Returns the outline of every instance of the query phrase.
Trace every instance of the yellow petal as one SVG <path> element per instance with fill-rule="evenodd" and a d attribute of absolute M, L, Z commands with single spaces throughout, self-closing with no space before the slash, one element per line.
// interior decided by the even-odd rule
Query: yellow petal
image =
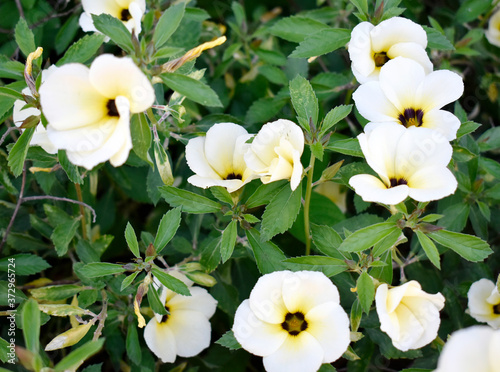
<path fill-rule="evenodd" d="M 145 320 L 141 313 L 140 312 L 139 304 L 138 304 L 137 300 L 134 300 L 134 311 L 138 319 L 138 324 L 139 328 L 143 328 L 146 324 Z"/>

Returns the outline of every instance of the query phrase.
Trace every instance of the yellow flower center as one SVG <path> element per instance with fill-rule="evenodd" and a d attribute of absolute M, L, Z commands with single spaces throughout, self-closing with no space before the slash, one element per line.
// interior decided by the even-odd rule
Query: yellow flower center
<path fill-rule="evenodd" d="M 424 113 L 421 109 L 408 108 L 404 110 L 404 112 L 399 115 L 398 118 L 401 124 L 408 128 L 408 127 L 413 126 L 419 127 L 422 126 Z"/>
<path fill-rule="evenodd" d="M 391 59 L 388 57 L 386 52 L 377 52 L 379 53 L 374 53 L 374 55 L 373 57 L 376 67 L 381 67 Z"/>
<path fill-rule="evenodd" d="M 131 19 L 132 17 L 128 9 L 123 9 L 120 14 L 120 20 L 125 22 Z"/>
<path fill-rule="evenodd" d="M 107 115 L 111 117 L 119 117 L 119 113 L 117 107 L 116 108 L 116 103 L 114 99 L 109 99 L 106 105 L 107 113 Z"/>
<path fill-rule="evenodd" d="M 304 314 L 300 312 L 294 313 L 287 313 L 284 321 L 281 325 L 284 330 L 288 332 L 292 336 L 296 336 L 308 328 L 308 324 L 305 319 Z"/>

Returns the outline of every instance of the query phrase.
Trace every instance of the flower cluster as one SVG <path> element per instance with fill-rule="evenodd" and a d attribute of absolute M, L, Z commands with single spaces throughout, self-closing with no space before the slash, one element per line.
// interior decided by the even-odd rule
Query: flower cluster
<path fill-rule="evenodd" d="M 463 92 L 462 78 L 455 73 L 447 70 L 434 71 L 425 50 L 427 43 L 426 33 L 421 26 L 403 18 L 397 17 L 381 22 L 377 27 L 364 22 L 354 28 L 349 46 L 353 73 L 362 84 L 352 95 L 359 113 L 370 121 L 364 128 L 365 132 L 357 137 L 364 155 L 371 168 L 378 174 L 379 178 L 369 175 L 356 175 L 348 182 L 364 200 L 388 204 L 397 204 L 409 197 L 421 202 L 437 200 L 454 193 L 457 187 L 457 181 L 447 167 L 452 155 L 452 147 L 447 141 L 455 140 L 460 121 L 456 116 L 440 108 L 460 98 Z"/>
<path fill-rule="evenodd" d="M 256 135 L 249 134 L 242 126 L 232 123 L 217 123 L 208 130 L 205 137 L 198 137 L 190 140 L 186 147 L 186 157 L 188 165 L 195 174 L 187 180 L 195 186 L 203 188 L 214 186 L 223 186 L 230 192 L 234 192 L 252 180 L 259 177 L 264 184 L 284 179 L 290 180 L 292 191 L 297 188 L 302 178 L 303 168 L 300 160 L 304 147 L 304 135 L 299 126 L 288 120 L 281 119 L 264 125 Z"/>

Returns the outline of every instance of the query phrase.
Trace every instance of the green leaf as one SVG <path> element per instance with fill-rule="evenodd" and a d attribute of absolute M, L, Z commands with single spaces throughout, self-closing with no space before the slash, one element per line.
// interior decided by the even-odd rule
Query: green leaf
<path fill-rule="evenodd" d="M 95 33 L 90 35 L 86 35 L 82 38 L 72 44 L 66 51 L 62 58 L 57 61 L 56 65 L 59 66 L 70 63 L 84 63 L 91 59 L 97 52 L 103 43 L 106 35 Z"/>
<path fill-rule="evenodd" d="M 80 218 L 74 218 L 67 222 L 57 225 L 52 233 L 50 237 L 54 244 L 57 253 L 59 257 L 63 256 L 67 252 L 69 244 L 75 235 L 77 230 L 80 223 Z"/>
<path fill-rule="evenodd" d="M 58 304 L 39 304 L 38 306 L 41 311 L 49 315 L 54 316 L 63 317 L 75 315 L 81 316 L 89 312 L 87 310 L 74 305 Z"/>
<path fill-rule="evenodd" d="M 138 242 L 137 237 L 135 231 L 129 221 L 127 223 L 125 231 L 125 238 L 128 246 L 130 250 L 134 255 L 135 257 L 140 258 L 140 255 Z"/>
<path fill-rule="evenodd" d="M 356 299 L 352 305 L 350 315 L 350 319 L 351 331 L 356 333 L 358 329 L 361 322 L 361 321 L 363 310 L 359 301 L 359 298 L 356 298 Z"/>
<path fill-rule="evenodd" d="M 0 337 L 0 359 L 3 363 L 7 363 L 10 358 L 8 354 L 10 353 L 10 343 L 4 339 Z M 0 367 L 0 372 L 10 372 L 9 370 L 5 369 L 4 369 Z"/>
<path fill-rule="evenodd" d="M 123 292 L 123 290 L 130 286 L 136 277 L 136 276 L 141 272 L 138 271 L 134 272 L 125 278 L 123 280 L 121 284 L 120 291 Z"/>
<path fill-rule="evenodd" d="M 164 11 L 157 24 L 153 36 L 153 40 L 155 47 L 157 50 L 167 42 L 171 35 L 175 32 L 179 25 L 184 15 L 186 2 L 181 2 L 171 6 L 165 11 Z"/>
<path fill-rule="evenodd" d="M 191 296 L 189 288 L 180 280 L 170 275 L 157 267 L 153 267 L 152 270 L 153 275 L 166 287 L 171 290 L 182 295 L 187 296 Z"/>
<path fill-rule="evenodd" d="M 40 327 L 41 323 L 40 316 L 40 311 L 38 307 L 38 303 L 34 299 L 30 299 L 24 304 L 23 309 L 21 314 L 23 327 L 23 332 L 26 348 L 34 354 L 39 354 L 40 338 Z"/>
<path fill-rule="evenodd" d="M 241 346 L 236 339 L 233 332 L 232 330 L 228 331 L 218 340 L 215 343 L 225 347 L 231 350 L 236 350 L 241 349 Z"/>
<path fill-rule="evenodd" d="M 289 263 L 312 266 L 313 267 L 309 269 L 320 269 L 329 277 L 334 276 L 346 271 L 348 267 L 345 260 L 330 257 L 318 256 L 300 256 L 300 257 L 287 258 L 284 262 Z"/>
<path fill-rule="evenodd" d="M 78 285 L 56 285 L 54 286 L 48 286 L 39 288 L 31 289 L 30 292 L 33 298 L 40 300 L 51 301 L 58 301 L 66 299 L 74 296 L 74 295 L 79 293 L 86 288 Z"/>
<path fill-rule="evenodd" d="M 250 196 L 245 204 L 247 209 L 255 208 L 259 206 L 268 204 L 281 189 L 285 187 L 289 187 L 289 182 L 285 181 L 277 181 L 272 183 L 264 184 L 260 185 L 252 195 Z"/>
<path fill-rule="evenodd" d="M 159 295 L 153 284 L 149 284 L 149 288 L 147 294 L 148 301 L 150 306 L 154 313 L 161 315 L 167 315 L 168 311 L 166 310 L 165 303 L 163 303 L 160 299 Z"/>
<path fill-rule="evenodd" d="M 316 158 L 320 161 L 323 161 L 324 149 L 323 144 L 320 142 L 314 142 L 314 143 L 310 145 L 310 147 L 311 151 Z"/>
<path fill-rule="evenodd" d="M 221 244 L 222 236 L 220 236 L 212 240 L 202 249 L 201 254 L 200 263 L 205 267 L 208 272 L 212 272 L 219 264 L 221 259 L 220 248 Z"/>
<path fill-rule="evenodd" d="M 287 266 L 283 262 L 286 258 L 283 252 L 276 245 L 271 242 L 262 242 L 260 234 L 256 229 L 252 228 L 251 230 L 247 230 L 246 233 L 247 238 L 256 260 L 257 266 L 261 274 L 265 274 L 273 272 L 287 269 Z"/>
<path fill-rule="evenodd" d="M 364 270 L 359 277 L 356 284 L 358 296 L 363 311 L 367 314 L 370 312 L 370 308 L 375 296 L 375 287 L 372 279 L 369 274 Z"/>
<path fill-rule="evenodd" d="M 465 135 L 473 132 L 478 128 L 482 125 L 481 124 L 471 121 L 467 121 L 463 123 L 462 123 L 460 127 L 457 132 L 457 139 L 458 139 Z"/>
<path fill-rule="evenodd" d="M 232 220 L 223 232 L 222 235 L 221 245 L 220 249 L 222 261 L 224 263 L 230 258 L 233 252 L 236 243 L 237 235 L 237 228 L 238 220 Z"/>
<path fill-rule="evenodd" d="M 28 55 L 36 50 L 36 46 L 33 33 L 30 29 L 26 21 L 23 17 L 20 17 L 16 25 L 15 30 L 15 39 L 17 44 L 26 58 Z"/>
<path fill-rule="evenodd" d="M 54 368 L 54 372 L 63 372 L 69 370 L 75 370 L 87 359 L 98 352 L 102 347 L 106 339 L 102 338 L 96 341 L 90 341 L 78 348 L 74 350 L 61 360 Z"/>
<path fill-rule="evenodd" d="M 333 51 L 345 46 L 350 40 L 351 31 L 346 29 L 330 29 L 330 28 L 318 32 L 308 37 L 303 41 L 299 45 L 292 53 L 289 57 L 294 58 L 308 58 L 325 54 Z"/>
<path fill-rule="evenodd" d="M 212 107 L 222 107 L 222 104 L 219 99 L 216 92 L 206 84 L 200 81 L 188 76 L 175 73 L 165 73 L 160 76 L 163 82 L 166 86 L 193 101 L 202 105 Z"/>
<path fill-rule="evenodd" d="M 377 267 L 373 267 L 370 272 L 370 275 L 374 278 L 386 283 L 392 283 L 393 276 L 392 259 L 392 251 L 388 250 L 380 257 L 380 261 L 387 265 Z"/>
<path fill-rule="evenodd" d="M 237 25 L 241 28 L 244 23 L 246 20 L 246 16 L 244 7 L 242 5 L 235 1 L 234 0 L 231 4 L 231 8 L 236 19 L 237 23 Z"/>
<path fill-rule="evenodd" d="M 231 195 L 227 190 L 226 188 L 219 186 L 213 186 L 215 187 L 210 187 L 210 191 L 214 197 L 218 199 L 219 201 L 232 205 L 234 204 Z"/>
<path fill-rule="evenodd" d="M 312 121 L 313 126 L 316 127 L 318 119 L 318 111 L 319 113 L 318 101 L 310 82 L 301 75 L 297 75 L 290 83 L 289 86 L 290 94 L 293 106 L 299 118 L 302 118 L 307 124 L 307 126 L 302 128 L 310 132 L 309 126 Z"/>
<path fill-rule="evenodd" d="M 442 214 L 430 214 L 420 218 L 419 222 L 426 222 L 431 223 L 436 221 L 444 217 Z"/>
<path fill-rule="evenodd" d="M 255 52 L 259 58 L 260 59 L 264 62 L 271 65 L 283 66 L 287 64 L 287 59 L 285 55 L 284 55 L 280 52 L 273 50 L 259 49 Z"/>
<path fill-rule="evenodd" d="M 286 85 L 288 82 L 286 75 L 283 70 L 277 67 L 269 65 L 261 65 L 263 66 L 259 66 L 259 73 L 265 77 L 266 79 L 275 84 L 282 85 Z"/>
<path fill-rule="evenodd" d="M 160 142 L 155 140 L 153 145 L 154 151 L 155 163 L 159 174 L 162 181 L 165 185 L 170 186 L 174 183 L 174 179 L 172 174 L 172 170 L 170 162 L 169 157 L 163 146 Z"/>
<path fill-rule="evenodd" d="M 350 0 L 350 1 L 358 10 L 360 12 L 363 14 L 368 14 L 368 1 L 366 0 Z"/>
<path fill-rule="evenodd" d="M 83 180 L 80 174 L 78 167 L 69 161 L 65 150 L 59 150 L 58 153 L 58 159 L 61 166 L 67 175 L 69 180 L 74 183 L 79 184 L 83 184 Z"/>
<path fill-rule="evenodd" d="M 363 228 L 354 232 L 345 239 L 338 249 L 349 252 L 361 252 L 371 247 L 395 231 L 400 230 L 394 223 L 384 222 Z"/>
<path fill-rule="evenodd" d="M 320 22 L 313 19 L 300 16 L 293 16 L 284 18 L 275 23 L 268 31 L 273 35 L 289 41 L 299 43 L 303 41 L 306 37 L 328 28 L 328 26 Z"/>
<path fill-rule="evenodd" d="M 331 128 L 342 120 L 349 115 L 352 109 L 353 105 L 341 105 L 336 107 L 328 112 L 323 121 L 321 127 L 319 138 L 323 137 Z"/>
<path fill-rule="evenodd" d="M 321 225 L 311 224 L 311 229 L 313 242 L 317 249 L 324 254 L 330 257 L 341 259 L 345 259 L 342 253 L 338 249 L 342 242 L 342 238 L 340 236 L 332 227 L 328 226 Z"/>
<path fill-rule="evenodd" d="M 455 23 L 460 24 L 470 22 L 474 20 L 484 13 L 492 6 L 492 2 L 488 1 L 480 0 L 465 0 L 461 5 L 454 17 Z"/>
<path fill-rule="evenodd" d="M 9 294 L 9 288 L 12 288 L 12 284 L 7 281 L 0 281 L 0 306 L 9 306 L 10 308 L 14 308 L 13 304 L 17 303 L 21 303 L 28 298 L 26 296 L 22 291 L 16 289 L 14 294 L 11 289 Z"/>
<path fill-rule="evenodd" d="M 137 330 L 137 326 L 134 321 L 128 324 L 126 339 L 126 351 L 127 355 L 132 362 L 137 365 L 141 365 L 142 357 L 142 353 Z"/>
<path fill-rule="evenodd" d="M 51 351 L 60 349 L 72 346 L 78 343 L 88 332 L 93 325 L 93 322 L 89 322 L 85 324 L 81 324 L 66 331 L 58 335 L 49 342 L 45 347 L 45 351 Z"/>
<path fill-rule="evenodd" d="M 9 272 L 9 264 L 10 266 L 10 270 L 14 269 L 16 275 L 22 276 L 27 275 L 32 275 L 40 272 L 46 269 L 52 267 L 44 259 L 36 255 L 32 254 L 20 254 L 0 259 L 0 271 Z"/>
<path fill-rule="evenodd" d="M 34 127 L 24 130 L 22 134 L 11 149 L 8 156 L 8 164 L 13 174 L 17 177 L 22 173 L 28 150 L 35 128 Z"/>
<path fill-rule="evenodd" d="M 432 49 L 441 50 L 455 50 L 455 49 L 451 42 L 447 38 L 447 37 L 437 30 L 427 26 L 423 26 L 423 27 L 427 34 L 428 42 L 428 48 Z"/>
<path fill-rule="evenodd" d="M 100 262 L 90 263 L 80 268 L 79 272 L 88 278 L 92 278 L 118 274 L 122 273 L 126 271 L 123 265 L 110 263 Z"/>
<path fill-rule="evenodd" d="M 181 206 L 184 212 L 195 214 L 212 213 L 219 212 L 222 206 L 219 203 L 197 194 L 170 186 L 161 186 L 159 189 L 162 196 L 171 206 L 176 207 Z"/>
<path fill-rule="evenodd" d="M 451 249 L 464 258 L 470 261 L 475 262 L 483 261 L 487 257 L 493 252 L 488 243 L 475 236 L 442 230 L 434 232 L 428 234 L 431 239 L 440 244 Z"/>
<path fill-rule="evenodd" d="M 260 123 L 265 123 L 278 114 L 280 110 L 284 107 L 288 100 L 283 98 L 275 97 L 272 98 L 266 97 L 265 98 L 261 98 L 253 102 L 247 112 L 245 119 L 249 124 Z"/>
<path fill-rule="evenodd" d="M 108 14 L 103 13 L 99 15 L 92 14 L 93 23 L 96 29 L 102 33 L 110 38 L 114 43 L 127 52 L 131 54 L 134 50 L 134 47 L 132 43 L 132 37 L 130 33 L 123 23 L 118 19 Z"/>
<path fill-rule="evenodd" d="M 262 217 L 261 238 L 264 241 L 270 240 L 275 235 L 285 232 L 291 227 L 297 216 L 300 210 L 301 206 L 302 189 L 300 186 L 293 192 L 288 184 L 280 190 L 274 197 L 267 206 Z"/>
<path fill-rule="evenodd" d="M 160 253 L 171 240 L 174 236 L 178 229 L 180 225 L 181 219 L 181 208 L 177 207 L 167 212 L 162 218 L 159 224 L 154 242 L 153 244 L 157 252 Z"/>
<path fill-rule="evenodd" d="M 148 152 L 151 146 L 152 141 L 152 137 L 151 130 L 148 124 L 146 117 L 144 113 L 140 113 L 134 116 L 133 114 L 130 126 L 133 148 L 134 151 L 137 156 L 148 163 L 152 166 L 153 164 L 150 157 Z"/>
<path fill-rule="evenodd" d="M 372 253 L 374 257 L 378 257 L 394 246 L 399 239 L 401 235 L 401 229 L 397 228 L 390 232 L 391 233 L 381 240 L 376 244 L 374 246 Z"/>
<path fill-rule="evenodd" d="M 440 265 L 440 257 L 439 252 L 436 247 L 435 245 L 429 237 L 422 232 L 418 230 L 415 231 L 415 232 L 420 243 L 425 253 L 431 262 L 439 269 L 441 268 Z"/>
<path fill-rule="evenodd" d="M 18 100 L 24 101 L 24 98 L 22 94 L 12 89 L 5 87 L 0 87 L 0 96 L 2 96 L 15 99 Z"/>
<path fill-rule="evenodd" d="M 326 148 L 328 150 L 340 153 L 346 155 L 358 157 L 364 157 L 363 153 L 360 146 L 357 138 L 347 138 L 349 139 L 338 140 L 334 140 L 330 142 Z"/>

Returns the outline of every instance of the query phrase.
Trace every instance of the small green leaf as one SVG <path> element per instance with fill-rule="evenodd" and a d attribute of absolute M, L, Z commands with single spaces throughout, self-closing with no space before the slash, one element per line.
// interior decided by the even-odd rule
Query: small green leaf
<path fill-rule="evenodd" d="M 162 218 L 159 224 L 154 242 L 153 244 L 156 249 L 157 253 L 160 253 L 171 240 L 174 236 L 178 229 L 180 225 L 181 219 L 181 208 L 177 207 L 167 212 Z"/>
<path fill-rule="evenodd" d="M 221 244 L 222 236 L 220 236 L 212 240 L 202 249 L 201 254 L 200 263 L 205 267 L 208 272 L 212 272 L 219 264 L 221 260 L 220 248 Z"/>
<path fill-rule="evenodd" d="M 439 252 L 436 247 L 435 245 L 429 237 L 422 232 L 417 230 L 415 232 L 420 243 L 425 253 L 431 262 L 439 269 L 441 268 L 440 265 L 440 259 Z"/>
<path fill-rule="evenodd" d="M 492 6 L 492 2 L 488 1 L 478 0 L 465 0 L 460 6 L 460 7 L 454 16 L 454 20 L 455 20 L 457 24 L 461 24 L 473 21 L 488 10 Z"/>
<path fill-rule="evenodd" d="M 142 357 L 142 353 L 137 330 L 137 326 L 134 322 L 130 322 L 127 329 L 126 342 L 126 352 L 131 361 L 137 365 L 141 365 Z"/>
<path fill-rule="evenodd" d="M 289 41 L 299 43 L 309 36 L 328 28 L 328 26 L 320 22 L 313 19 L 300 16 L 290 16 L 282 19 L 275 23 L 268 31 L 273 35 Z"/>
<path fill-rule="evenodd" d="M 323 161 L 324 149 L 323 144 L 320 142 L 314 142 L 314 143 L 310 145 L 311 150 L 313 154 L 319 161 Z"/>
<path fill-rule="evenodd" d="M 356 299 L 352 305 L 350 315 L 350 319 L 351 331 L 356 333 L 358 329 L 361 322 L 361 321 L 363 310 L 360 303 L 359 298 L 356 298 Z"/>
<path fill-rule="evenodd" d="M 187 296 L 191 296 L 189 288 L 180 280 L 172 276 L 167 273 L 156 267 L 153 267 L 152 270 L 153 274 L 164 286 L 173 291 L 182 295 Z"/>
<path fill-rule="evenodd" d="M 80 223 L 80 218 L 74 218 L 67 222 L 57 225 L 52 233 L 50 237 L 54 244 L 57 253 L 59 257 L 63 256 L 67 252 L 69 244 L 75 235 L 77 230 Z"/>
<path fill-rule="evenodd" d="M 374 278 L 386 283 L 392 283 L 393 276 L 392 257 L 392 251 L 388 250 L 380 257 L 380 261 L 386 264 L 383 266 L 373 267 L 370 271 L 370 275 Z"/>
<path fill-rule="evenodd" d="M 471 121 L 467 121 L 463 123 L 462 123 L 460 127 L 457 132 L 457 139 L 458 139 L 465 135 L 473 132 L 481 126 L 481 124 Z"/>
<path fill-rule="evenodd" d="M 15 99 L 18 100 L 24 101 L 24 98 L 22 94 L 12 89 L 5 87 L 0 87 L 0 96 L 2 96 Z"/>
<path fill-rule="evenodd" d="M 153 146 L 154 148 L 155 163 L 161 179 L 165 185 L 170 186 L 174 183 L 174 179 L 170 162 L 169 157 L 163 146 L 159 141 L 155 141 Z"/>
<path fill-rule="evenodd" d="M 118 19 L 108 14 L 104 13 L 99 15 L 92 14 L 93 23 L 96 29 L 101 32 L 108 37 L 117 45 L 130 54 L 134 51 L 134 47 L 132 43 L 132 37 L 130 33 L 123 23 Z"/>
<path fill-rule="evenodd" d="M 25 57 L 36 50 L 36 46 L 33 33 L 30 29 L 26 21 L 23 17 L 20 17 L 16 25 L 15 30 L 15 40 Z"/>
<path fill-rule="evenodd" d="M 38 307 L 38 303 L 34 299 L 30 299 L 24 304 L 23 309 L 21 314 L 23 327 L 23 332 L 26 348 L 34 354 L 39 354 L 40 338 L 40 327 L 41 323 L 40 316 L 40 311 Z"/>
<path fill-rule="evenodd" d="M 314 268 L 320 268 L 325 269 L 325 274 L 329 277 L 334 276 L 346 271 L 348 267 L 345 261 L 340 259 L 330 257 L 318 256 L 300 256 L 300 257 L 287 258 L 284 262 L 289 263 L 312 266 Z"/>
<path fill-rule="evenodd" d="M 40 272 L 46 269 L 52 267 L 44 259 L 36 255 L 32 254 L 20 254 L 0 259 L 0 271 L 8 272 L 10 264 L 12 268 L 12 263 L 14 264 L 15 270 L 16 275 L 23 276 L 28 275 L 32 275 Z"/>
<path fill-rule="evenodd" d="M 28 150 L 35 128 L 34 127 L 24 130 L 22 134 L 11 149 L 8 156 L 8 164 L 13 174 L 17 177 L 22 173 Z"/>
<path fill-rule="evenodd" d="M 159 189 L 162 196 L 171 206 L 176 207 L 181 206 L 184 212 L 195 214 L 212 213 L 219 212 L 222 206 L 219 203 L 197 194 L 170 186 L 161 186 Z"/>
<path fill-rule="evenodd" d="M 123 290 L 130 286 L 136 277 L 136 276 L 141 272 L 138 271 L 134 272 L 125 278 L 123 280 L 121 284 L 120 291 L 123 292 Z"/>
<path fill-rule="evenodd" d="M 237 350 L 241 348 L 241 346 L 236 339 L 233 332 L 232 330 L 228 331 L 218 340 L 215 343 L 225 347 L 231 350 Z"/>
<path fill-rule="evenodd" d="M 77 285 L 57 285 L 53 286 L 48 286 L 39 288 L 31 289 L 30 292 L 33 298 L 40 300 L 49 301 L 58 301 L 66 299 L 74 296 L 74 295 L 79 293 L 83 290 L 88 288 Z"/>
<path fill-rule="evenodd" d="M 372 253 L 374 257 L 378 257 L 394 246 L 399 239 L 401 235 L 401 230 L 398 228 L 396 228 L 392 230 L 390 234 L 385 237 L 376 244 L 374 246 Z"/>
<path fill-rule="evenodd" d="M 343 29 L 332 29 L 328 28 L 309 36 L 303 41 L 299 45 L 292 53 L 289 57 L 294 58 L 308 58 L 329 53 L 343 47 L 349 42 L 351 34 L 351 30 Z"/>
<path fill-rule="evenodd" d="M 150 306 L 154 313 L 161 315 L 167 315 L 168 311 L 166 310 L 165 303 L 163 303 L 160 299 L 159 295 L 153 284 L 150 284 L 149 287 L 147 294 L 148 301 Z"/>
<path fill-rule="evenodd" d="M 437 30 L 427 26 L 423 26 L 423 27 L 427 34 L 428 42 L 428 48 L 432 49 L 441 50 L 455 50 L 455 48 L 452 44 L 447 38 L 447 37 Z"/>
<path fill-rule="evenodd" d="M 136 234 L 130 222 L 127 222 L 127 225 L 125 231 L 125 238 L 128 246 L 130 250 L 134 255 L 135 257 L 140 258 L 140 255 L 138 242 Z"/>
<path fill-rule="evenodd" d="M 289 183 L 285 181 L 278 181 L 274 182 L 260 185 L 252 195 L 250 196 L 245 204 L 248 210 L 249 209 L 255 208 L 259 206 L 268 204 L 274 197 L 274 196 L 280 192 L 283 187 L 289 187 Z"/>
<path fill-rule="evenodd" d="M 366 0 L 350 0 L 350 1 L 358 10 L 360 12 L 363 14 L 368 14 L 368 1 Z"/>
<path fill-rule="evenodd" d="M 246 16 L 244 7 L 242 5 L 235 1 L 234 0 L 231 4 L 231 8 L 236 19 L 238 26 L 241 28 L 246 20 Z"/>
<path fill-rule="evenodd" d="M 316 127 L 318 119 L 318 111 L 319 113 L 318 101 L 314 91 L 309 81 L 300 75 L 298 75 L 290 82 L 289 87 L 292 103 L 298 117 L 303 119 L 308 124 L 305 128 L 303 125 L 303 129 L 310 131 L 309 123 Z"/>
<path fill-rule="evenodd" d="M 97 52 L 103 43 L 105 38 L 105 36 L 101 34 L 95 33 L 96 34 L 86 35 L 71 45 L 66 51 L 63 57 L 57 61 L 56 65 L 59 66 L 70 63 L 84 63 L 91 59 Z"/>
<path fill-rule="evenodd" d="M 313 242 L 315 246 L 319 251 L 328 256 L 339 259 L 345 259 L 342 253 L 338 249 L 342 243 L 342 239 L 338 233 L 331 227 L 322 225 L 317 225 L 312 222 L 311 229 Z"/>
<path fill-rule="evenodd" d="M 211 190 L 212 195 L 220 201 L 226 203 L 230 205 L 233 205 L 233 200 L 230 193 L 228 192 L 226 188 L 219 186 L 213 186 L 215 187 L 210 187 L 210 192 Z"/>
<path fill-rule="evenodd" d="M 262 275 L 273 272 L 287 269 L 286 265 L 282 262 L 287 258 L 281 250 L 281 249 L 271 242 L 262 242 L 260 234 L 256 229 L 252 228 L 251 230 L 247 230 L 246 233 L 247 238 L 256 260 L 257 266 Z"/>
<path fill-rule="evenodd" d="M 54 316 L 62 317 L 78 315 L 79 316 L 83 315 L 89 312 L 88 310 L 80 308 L 79 306 L 62 304 L 39 304 L 39 309 L 43 312 L 49 315 Z"/>
<path fill-rule="evenodd" d="M 102 347 L 106 339 L 102 338 L 96 341 L 90 341 L 85 344 L 74 350 L 61 360 L 54 368 L 54 372 L 62 372 L 70 370 L 75 370 L 87 359 L 98 352 Z"/>
<path fill-rule="evenodd" d="M 152 166 L 153 164 L 149 155 L 149 150 L 151 146 L 152 141 L 152 137 L 151 130 L 148 124 L 146 117 L 144 113 L 140 113 L 136 115 L 133 115 L 130 126 L 133 148 L 134 152 L 138 157 L 147 162 Z"/>
<path fill-rule="evenodd" d="M 211 87 L 200 81 L 188 76 L 175 73 L 165 73 L 160 76 L 163 82 L 166 86 L 193 101 L 202 105 L 212 107 L 222 107 L 222 104 L 219 99 L 216 92 Z"/>
<path fill-rule="evenodd" d="M 398 230 L 401 231 L 394 223 L 384 222 L 363 228 L 354 232 L 345 239 L 338 249 L 349 252 L 360 252 L 372 247 L 387 236 Z"/>
<path fill-rule="evenodd" d="M 364 270 L 359 277 L 356 284 L 358 296 L 363 311 L 367 314 L 370 312 L 370 308 L 375 296 L 375 289 L 373 281 L 369 274 Z"/>
<path fill-rule="evenodd" d="M 88 278 L 92 278 L 118 274 L 122 273 L 126 271 L 123 265 L 101 262 L 97 262 L 95 263 L 90 263 L 80 268 L 79 272 Z"/>
<path fill-rule="evenodd" d="M 237 227 L 238 221 L 233 219 L 222 233 L 221 247 L 220 249 L 222 261 L 224 263 L 230 258 L 233 252 L 236 243 L 237 235 Z"/>
<path fill-rule="evenodd" d="M 174 5 L 172 5 L 165 11 L 164 11 L 157 24 L 153 36 L 153 40 L 155 47 L 157 50 L 165 44 L 178 27 L 184 15 L 186 2 L 181 2 Z"/>
<path fill-rule="evenodd" d="M 358 157 L 364 157 L 363 153 L 360 146 L 357 138 L 347 138 L 349 139 L 337 140 L 333 140 L 328 144 L 327 149 L 328 150 L 340 153 L 346 155 Z"/>
<path fill-rule="evenodd" d="M 423 217 L 418 221 L 423 222 L 431 223 L 436 221 L 444 217 L 444 215 L 440 214 L 430 214 Z"/>
<path fill-rule="evenodd" d="M 319 138 L 323 137 L 330 129 L 342 120 L 349 115 L 352 109 L 353 105 L 340 105 L 329 111 L 325 117 L 322 124 L 320 133 Z"/>
<path fill-rule="evenodd" d="M 488 243 L 475 236 L 442 230 L 441 230 L 427 234 L 431 239 L 440 244 L 451 249 L 467 260 L 474 262 L 482 261 L 492 253 L 493 253 Z"/>
<path fill-rule="evenodd" d="M 80 174 L 78 167 L 69 161 L 65 150 L 59 150 L 58 153 L 58 159 L 61 166 L 67 175 L 69 180 L 74 183 L 79 184 L 83 184 L 83 180 Z"/>

